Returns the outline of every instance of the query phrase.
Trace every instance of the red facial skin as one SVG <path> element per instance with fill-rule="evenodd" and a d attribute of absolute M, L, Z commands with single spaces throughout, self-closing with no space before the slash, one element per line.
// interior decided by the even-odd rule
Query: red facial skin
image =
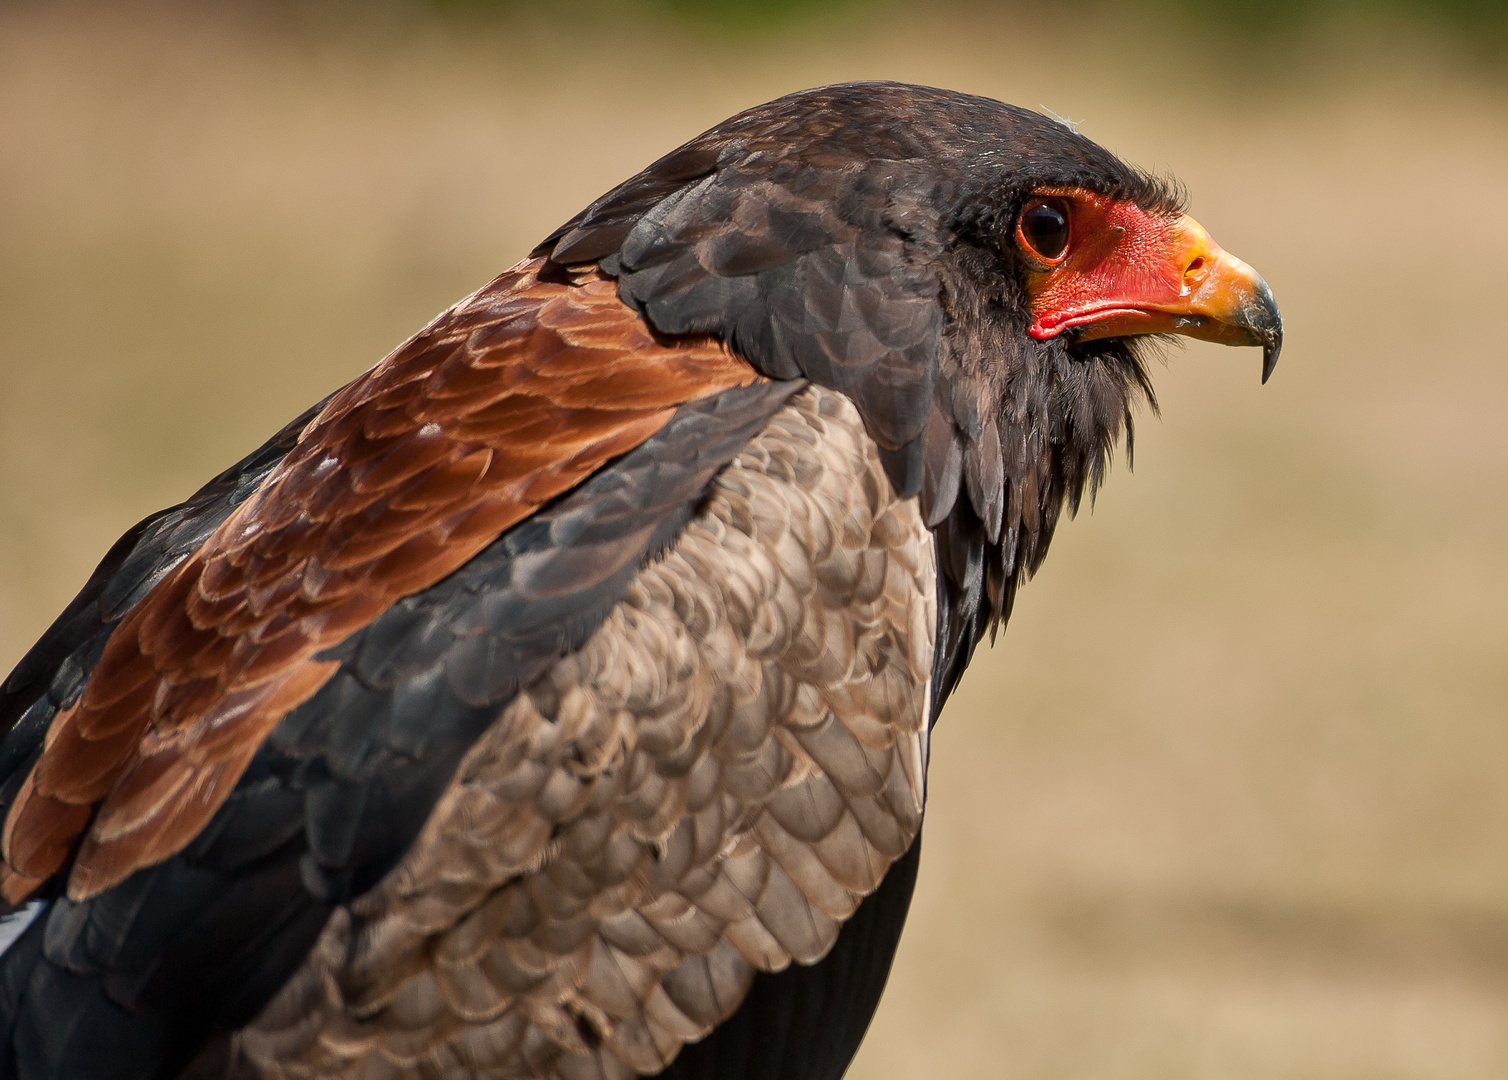
<path fill-rule="evenodd" d="M 1017 225 L 1016 241 L 1028 263 L 1027 283 L 1033 317 L 1029 334 L 1042 341 L 1071 330 L 1078 341 L 1142 334 L 1173 333 L 1229 344 L 1269 344 L 1274 330 L 1281 337 L 1281 324 L 1266 284 L 1250 266 L 1221 249 L 1198 223 L 1186 215 L 1159 216 L 1130 203 L 1077 188 L 1040 188 L 1024 205 L 1026 209 L 1044 199 L 1066 211 L 1069 223 L 1069 245 L 1055 260 L 1036 252 Z"/>

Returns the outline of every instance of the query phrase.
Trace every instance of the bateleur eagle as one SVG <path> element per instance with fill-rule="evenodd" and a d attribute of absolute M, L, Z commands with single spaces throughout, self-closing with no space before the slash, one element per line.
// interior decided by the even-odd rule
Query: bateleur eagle
<path fill-rule="evenodd" d="M 990 100 L 916 86 L 868 82 L 800 92 L 730 118 L 603 196 L 506 271 L 186 500 L 128 531 L 0 691 L 4 928 L 0 973 L 0 1075 L 28 1080 L 226 1077 L 838 1078 L 879 1001 L 917 874 L 929 731 L 982 635 L 1007 618 L 1017 586 L 1040 565 L 1061 511 L 1095 489 L 1149 384 L 1136 336 L 1173 333 L 1264 348 L 1264 380 L 1278 355 L 1282 326 L 1270 290 L 1181 211 L 1177 193 L 1054 120 Z"/>

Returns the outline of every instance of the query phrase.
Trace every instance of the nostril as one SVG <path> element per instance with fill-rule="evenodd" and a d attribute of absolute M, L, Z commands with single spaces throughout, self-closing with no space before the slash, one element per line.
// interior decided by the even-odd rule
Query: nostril
<path fill-rule="evenodd" d="M 1204 265 L 1204 261 L 1203 257 L 1197 257 L 1188 264 L 1185 275 L 1196 272 L 1202 269 Z"/>

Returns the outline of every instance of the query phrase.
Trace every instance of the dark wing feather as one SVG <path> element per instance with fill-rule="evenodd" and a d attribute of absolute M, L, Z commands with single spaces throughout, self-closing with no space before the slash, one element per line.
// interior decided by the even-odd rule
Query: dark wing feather
<path fill-rule="evenodd" d="M 175 1075 L 215 1031 L 226 1033 L 248 1022 L 299 965 L 334 908 L 377 882 L 409 847 L 466 750 L 523 683 L 591 635 L 645 561 L 676 537 L 714 475 L 802 384 L 759 384 L 684 406 L 661 431 L 551 507 L 512 529 L 444 581 L 403 600 L 321 658 L 339 667 L 317 694 L 283 718 L 210 823 L 184 850 L 96 896 L 76 902 L 60 897 L 0 961 L 0 985 L 17 1025 L 9 1061 L 24 1063 L 26 1075 L 138 1078 Z M 91 1038 L 73 1040 L 54 1017 L 75 1017 Z"/>

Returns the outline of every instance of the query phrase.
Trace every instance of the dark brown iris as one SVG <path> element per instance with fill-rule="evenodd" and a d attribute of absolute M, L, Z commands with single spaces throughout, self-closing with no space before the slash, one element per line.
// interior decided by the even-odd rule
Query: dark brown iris
<path fill-rule="evenodd" d="M 1030 253 L 1048 262 L 1056 262 L 1065 254 L 1069 240 L 1069 222 L 1065 206 L 1056 200 L 1044 200 L 1029 204 L 1021 215 L 1018 229 L 1020 240 Z"/>

